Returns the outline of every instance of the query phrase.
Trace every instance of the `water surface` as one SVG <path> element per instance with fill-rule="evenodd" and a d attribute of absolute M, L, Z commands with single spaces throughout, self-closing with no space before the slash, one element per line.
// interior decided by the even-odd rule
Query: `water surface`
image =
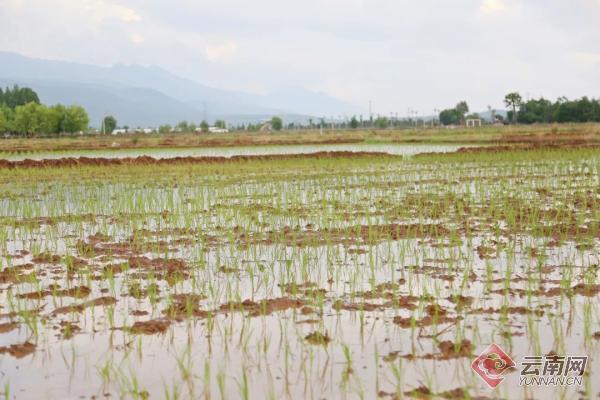
<path fill-rule="evenodd" d="M 120 158 L 131 157 L 148 156 L 159 159 L 179 157 L 229 157 L 241 155 L 305 154 L 326 151 L 377 152 L 383 152 L 391 154 L 409 156 L 421 153 L 432 152 L 452 152 L 462 147 L 470 147 L 469 145 L 459 144 L 400 144 L 386 143 L 374 144 L 355 143 L 351 144 L 296 145 L 255 146 L 225 147 L 179 148 L 104 149 L 100 150 L 79 150 L 45 151 L 0 152 L 0 159 L 15 161 L 30 159 L 36 160 L 75 157 Z"/>

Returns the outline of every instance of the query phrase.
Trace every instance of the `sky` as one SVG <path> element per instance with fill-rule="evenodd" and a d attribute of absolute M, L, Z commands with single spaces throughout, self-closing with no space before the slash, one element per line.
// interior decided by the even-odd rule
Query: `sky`
<path fill-rule="evenodd" d="M 115 64 L 156 65 L 179 75 L 213 87 L 261 94 L 284 89 L 299 88 L 326 93 L 367 110 L 371 100 L 373 113 L 407 115 L 409 109 L 427 115 L 466 99 L 472 110 L 501 109 L 505 93 L 518 90 L 524 97 L 600 97 L 600 0 L 422 0 L 416 1 L 394 0 L 99 0 L 0 0 L 0 51 L 14 51 L 27 56 L 109 66 Z"/>

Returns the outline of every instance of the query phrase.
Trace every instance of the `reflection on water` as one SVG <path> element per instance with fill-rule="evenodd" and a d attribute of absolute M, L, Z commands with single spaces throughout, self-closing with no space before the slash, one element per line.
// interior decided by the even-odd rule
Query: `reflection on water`
<path fill-rule="evenodd" d="M 119 158 L 145 156 L 150 156 L 155 158 L 194 157 L 211 156 L 230 157 L 238 155 L 260 155 L 312 153 L 326 151 L 379 152 L 383 152 L 391 154 L 409 156 L 416 154 L 428 152 L 452 152 L 461 147 L 473 147 L 465 144 L 395 144 L 391 143 L 371 144 L 360 144 L 295 145 L 228 147 L 186 148 L 162 148 L 128 149 L 78 150 L 19 152 L 0 152 L 0 159 L 15 161 L 29 159 L 37 160 L 70 157 L 86 157 Z"/>

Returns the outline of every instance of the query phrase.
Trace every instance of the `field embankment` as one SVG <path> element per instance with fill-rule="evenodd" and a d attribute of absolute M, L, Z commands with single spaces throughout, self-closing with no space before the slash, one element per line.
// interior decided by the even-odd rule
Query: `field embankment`
<path fill-rule="evenodd" d="M 159 134 L 68 136 L 48 138 L 6 138 L 0 141 L 0 152 L 46 151 L 113 149 L 174 148 L 289 145 L 349 144 L 354 143 L 454 143 L 477 144 L 534 143 L 556 143 L 573 142 L 600 143 L 600 124 L 572 124 L 501 126 L 492 126 L 473 129 L 459 128 L 453 129 L 435 128 L 367 130 L 325 130 L 322 135 L 319 130 L 285 131 L 268 133 L 256 132 L 235 132 L 224 134 Z"/>

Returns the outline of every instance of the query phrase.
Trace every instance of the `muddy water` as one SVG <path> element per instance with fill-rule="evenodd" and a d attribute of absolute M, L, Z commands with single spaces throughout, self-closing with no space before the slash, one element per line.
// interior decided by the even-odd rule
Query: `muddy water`
<path fill-rule="evenodd" d="M 15 161 L 27 159 L 39 160 L 72 157 L 125 158 L 130 157 L 149 156 L 155 158 L 193 157 L 230 157 L 240 155 L 248 156 L 253 155 L 300 154 L 306 154 L 327 151 L 378 152 L 383 152 L 396 155 L 404 155 L 408 156 L 421 153 L 434 152 L 452 152 L 461 147 L 470 147 L 470 145 L 460 145 L 440 144 L 436 145 L 426 144 L 329 144 L 327 145 L 295 145 L 267 146 L 196 148 L 128 149 L 90 150 L 62 151 L 18 152 L 0 152 L 0 159 Z"/>
<path fill-rule="evenodd" d="M 17 399 L 96 398 L 176 398 L 281 398 L 392 398 L 423 386 L 436 394 L 468 393 L 471 398 L 557 398 L 561 392 L 554 388 L 520 388 L 517 373 L 510 373 L 498 389 L 491 391 L 470 369 L 471 360 L 492 341 L 502 346 L 517 362 L 525 355 L 589 355 L 587 386 L 564 388 L 564 398 L 594 397 L 598 394 L 599 345 L 593 334 L 600 330 L 597 286 L 600 242 L 595 226 L 598 222 L 598 160 L 567 162 L 549 160 L 544 162 L 472 167 L 396 164 L 311 172 L 300 177 L 292 170 L 279 170 L 263 176 L 247 172 L 226 178 L 183 169 L 180 175 L 164 174 L 157 178 L 108 177 L 103 180 L 60 181 L 26 181 L 2 186 L 2 274 L 0 278 L 0 323 L 18 322 L 18 328 L 0 334 L 0 348 L 32 342 L 36 349 L 30 353 L 0 353 L 1 388 Z M 472 345 L 468 355 L 442 352 L 439 346 L 447 341 Z M 547 236 L 526 215 L 544 216 L 543 227 L 553 227 Z M 318 345 L 306 338 L 325 337 Z M 414 327 L 401 323 L 414 316 Z M 438 322 L 428 325 L 434 309 Z"/>

